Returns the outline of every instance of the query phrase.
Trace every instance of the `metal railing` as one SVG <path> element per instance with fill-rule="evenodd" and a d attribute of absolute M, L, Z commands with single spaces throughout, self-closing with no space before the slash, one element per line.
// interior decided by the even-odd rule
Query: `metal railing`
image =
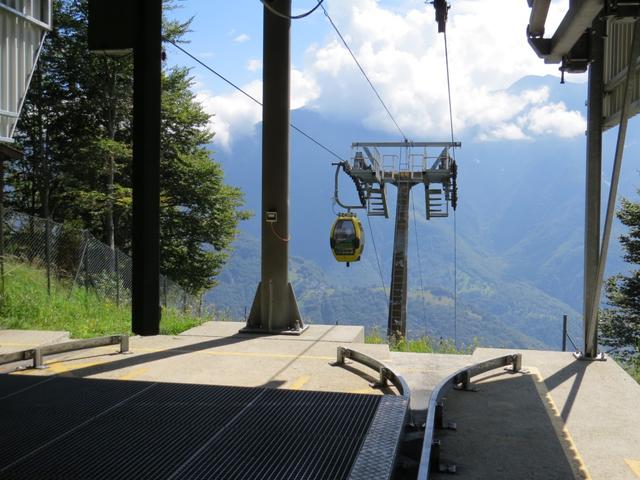
<path fill-rule="evenodd" d="M 119 353 L 125 353 L 129 351 L 129 337 L 126 335 L 116 335 L 86 339 L 77 340 L 41 346 L 35 348 L 14 352 L 4 354 L 0 354 L 0 364 L 10 363 L 28 360 L 33 360 L 33 368 L 44 368 L 44 356 L 86 349 L 119 344 L 120 348 Z"/>
<path fill-rule="evenodd" d="M 369 356 L 351 349 L 343 347 L 337 347 L 337 358 L 336 365 L 345 365 L 345 359 L 349 359 L 353 361 L 364 365 L 378 372 L 379 380 L 372 386 L 375 388 L 382 388 L 387 386 L 390 381 L 402 396 L 408 399 L 410 398 L 410 390 L 406 381 L 383 363 Z"/>
<path fill-rule="evenodd" d="M 482 362 L 461 369 L 441 381 L 432 392 L 429 400 L 423 444 L 418 475 L 418 480 L 427 480 L 432 471 L 446 471 L 454 473 L 455 469 L 441 469 L 440 462 L 440 441 L 434 438 L 435 431 L 446 427 L 444 423 L 444 409 L 443 398 L 451 391 L 455 389 L 469 390 L 471 378 L 485 372 L 506 366 L 512 365 L 514 374 L 522 369 L 522 354 L 511 354 Z"/>

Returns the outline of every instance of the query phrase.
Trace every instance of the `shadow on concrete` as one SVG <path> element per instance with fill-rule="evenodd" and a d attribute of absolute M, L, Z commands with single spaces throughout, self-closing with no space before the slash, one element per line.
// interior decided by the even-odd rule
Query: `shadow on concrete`
<path fill-rule="evenodd" d="M 457 465 L 459 478 L 490 479 L 565 479 L 578 478 L 578 464 L 562 436 L 560 419 L 553 420 L 544 400 L 539 392 L 535 377 L 531 375 L 502 372 L 474 381 L 480 388 L 478 392 L 456 391 L 451 392 L 445 402 L 445 419 L 457 422 L 457 432 L 437 430 L 435 437 L 442 440 L 441 461 Z M 450 478 L 445 474 L 436 474 L 433 478 Z"/>
<path fill-rule="evenodd" d="M 184 345 L 164 350 L 137 355 L 122 355 L 122 358 L 102 364 L 76 369 L 71 369 L 64 373 L 70 373 L 77 377 L 83 377 L 95 375 L 111 371 L 135 366 L 159 360 L 162 360 L 191 353 L 229 345 L 237 344 L 252 338 L 256 338 L 256 336 L 252 336 L 236 334 L 228 337 L 218 338 L 197 343 Z M 135 347 L 133 351 L 135 354 Z"/>
<path fill-rule="evenodd" d="M 367 373 L 356 367 L 351 364 L 345 364 L 330 364 L 334 367 L 338 367 L 348 371 L 356 375 L 365 380 L 371 384 L 376 384 L 379 380 L 379 378 Z M 374 389 L 379 391 L 387 395 L 399 395 L 396 391 L 389 386 L 384 387 L 372 387 L 372 393 Z"/>
<path fill-rule="evenodd" d="M 573 406 L 584 377 L 585 373 L 591 362 L 575 360 L 570 364 L 563 368 L 544 380 L 546 386 L 549 391 L 553 390 L 563 383 L 572 378 L 574 378 L 571 388 L 561 411 L 561 418 L 566 422 Z"/>
<path fill-rule="evenodd" d="M 236 344 L 251 339 L 259 338 L 265 336 L 274 336 L 271 334 L 235 334 L 227 337 L 223 337 L 192 344 L 184 345 L 177 347 L 150 353 L 132 356 L 125 356 L 121 359 L 97 365 L 76 369 L 71 369 L 65 372 L 65 374 L 71 374 L 76 377 L 85 377 L 139 365 L 150 362 L 172 358 L 178 356 L 219 347 Z M 265 382 L 265 385 L 275 385 L 276 378 L 330 333 L 334 327 L 332 327 L 316 340 L 312 342 L 302 351 Z"/>

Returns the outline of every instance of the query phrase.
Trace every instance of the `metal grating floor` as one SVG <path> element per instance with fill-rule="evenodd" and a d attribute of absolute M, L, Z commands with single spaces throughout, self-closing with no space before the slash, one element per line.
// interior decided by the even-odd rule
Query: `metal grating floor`
<path fill-rule="evenodd" d="M 384 449 L 375 455 L 374 478 L 390 478 L 395 454 L 408 406 L 406 399 L 400 397 L 253 388 L 49 377 L 0 376 L 0 479 L 178 479 L 343 479 L 359 476 L 351 470 L 365 471 L 378 443 Z"/>

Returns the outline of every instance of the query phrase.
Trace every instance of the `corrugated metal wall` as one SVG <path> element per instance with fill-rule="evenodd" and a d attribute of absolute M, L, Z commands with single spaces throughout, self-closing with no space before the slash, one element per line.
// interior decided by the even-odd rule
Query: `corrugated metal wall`
<path fill-rule="evenodd" d="M 629 21 L 615 21 L 610 18 L 605 42 L 605 68 L 604 79 L 605 87 L 604 104 L 605 130 L 614 127 L 619 123 L 624 93 L 624 80 L 627 72 L 628 58 L 632 40 L 634 23 Z M 636 59 L 636 73 L 632 83 L 633 95 L 630 116 L 640 113 L 640 76 L 637 75 L 639 66 Z"/>
<path fill-rule="evenodd" d="M 42 40 L 45 34 L 51 27 L 51 0 L 0 0 L 0 141 L 11 142 L 17 120 L 35 65 Z"/>

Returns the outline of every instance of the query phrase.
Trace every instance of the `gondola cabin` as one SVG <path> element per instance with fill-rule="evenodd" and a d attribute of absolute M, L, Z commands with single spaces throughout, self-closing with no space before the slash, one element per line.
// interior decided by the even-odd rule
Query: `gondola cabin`
<path fill-rule="evenodd" d="M 365 239 L 364 238 L 364 232 L 361 222 L 355 214 L 351 213 L 340 213 L 332 226 L 330 237 L 330 245 L 335 259 L 340 262 L 346 262 L 348 267 L 350 262 L 359 261 L 364 248 Z"/>

